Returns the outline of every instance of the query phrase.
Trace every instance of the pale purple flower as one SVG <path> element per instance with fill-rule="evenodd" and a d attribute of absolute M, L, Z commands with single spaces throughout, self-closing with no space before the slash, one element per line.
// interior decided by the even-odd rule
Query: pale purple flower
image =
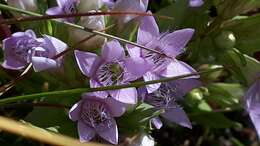
<path fill-rule="evenodd" d="M 163 77 L 172 77 L 196 72 L 192 67 L 181 61 L 178 61 L 175 57 L 183 52 L 185 47 L 188 42 L 192 37 L 194 30 L 189 28 L 175 31 L 171 33 L 166 33 L 160 34 L 159 29 L 153 16 L 145 16 L 142 21 L 138 30 L 137 43 L 147 47 L 148 48 L 153 49 L 159 53 L 154 52 L 130 45 L 127 45 L 128 52 L 131 57 L 131 61 L 127 62 L 127 66 L 131 72 L 135 73 L 136 76 L 143 76 L 145 81 L 157 80 Z M 147 64 L 144 66 L 151 67 L 151 68 L 147 73 L 147 69 L 141 68 L 137 68 L 132 65 L 133 62 L 143 62 Z M 160 87 L 160 83 L 157 84 L 147 85 L 147 89 L 150 94 Z M 188 78 L 197 78 L 200 76 L 192 76 Z"/>
<path fill-rule="evenodd" d="M 78 0 L 56 0 L 58 5 L 57 7 L 53 7 L 48 9 L 46 12 L 46 14 L 51 15 L 56 15 L 67 14 L 71 14 L 76 13 L 76 7 L 79 2 Z M 67 19 L 63 19 L 69 22 L 74 22 L 74 18 L 65 18 Z"/>
<path fill-rule="evenodd" d="M 63 51 L 67 48 L 67 45 L 63 42 L 53 37 L 44 34 L 44 38 L 37 38 L 35 34 L 32 30 L 28 30 L 24 32 L 17 32 L 13 34 L 12 35 L 12 36 L 3 40 L 4 61 L 2 65 L 2 66 L 7 69 L 18 70 L 25 68 L 28 64 L 32 63 L 34 70 L 37 72 L 48 69 L 52 69 L 60 67 L 62 62 L 62 58 L 55 60 L 51 58 Z"/>
<path fill-rule="evenodd" d="M 148 6 L 149 0 L 115 0 L 103 0 L 104 4 L 106 4 L 111 11 L 122 11 L 133 12 L 146 12 Z M 126 23 L 133 19 L 137 17 L 138 16 L 132 15 L 126 15 L 124 16 L 118 16 L 117 18 L 120 23 Z"/>
<path fill-rule="evenodd" d="M 166 111 L 160 115 L 162 117 L 170 121 L 178 124 L 184 127 L 191 128 L 192 128 L 191 122 L 189 120 L 185 112 L 177 103 L 178 100 L 182 100 L 185 95 L 194 88 L 199 87 L 201 84 L 198 80 L 194 79 L 180 79 L 182 80 L 177 80 L 165 83 L 162 84 L 159 89 L 153 92 L 154 93 L 149 93 L 143 88 L 140 89 L 140 94 L 143 101 L 153 106 L 154 106 L 154 108 L 158 110 L 163 109 Z M 158 117 L 156 117 L 151 120 L 151 121 L 158 130 L 162 127 L 162 123 Z"/>
<path fill-rule="evenodd" d="M 204 1 L 202 0 L 190 0 L 189 2 L 189 6 L 192 7 L 199 7 L 203 5 L 204 3 Z"/>
<path fill-rule="evenodd" d="M 110 97 L 105 99 L 101 99 L 103 98 L 100 95 L 95 93 L 90 93 L 92 94 L 84 94 L 82 95 L 82 99 L 71 108 L 69 114 L 70 119 L 74 121 L 77 121 L 78 131 L 81 143 L 82 142 L 87 142 L 94 138 L 96 134 L 98 135 L 109 142 L 113 144 L 117 144 L 118 142 L 118 131 L 116 122 L 114 118 L 115 117 L 120 117 L 125 111 L 125 105 L 120 102 L 117 101 Z"/>
<path fill-rule="evenodd" d="M 258 78 L 257 81 L 252 85 L 251 86 L 247 92 L 244 98 L 245 98 L 245 108 L 249 114 L 250 117 L 256 129 L 258 135 L 260 138 L 260 81 Z"/>
<path fill-rule="evenodd" d="M 128 59 L 126 58 L 124 50 L 120 44 L 116 39 L 112 41 L 108 42 L 103 45 L 101 57 L 99 57 L 95 54 L 87 52 L 84 52 L 76 50 L 75 53 L 76 59 L 80 69 L 83 74 L 90 78 L 90 87 L 92 88 L 99 87 L 116 85 L 125 84 L 129 83 L 131 81 L 136 80 L 137 77 L 130 73 L 125 65 Z M 137 100 L 137 92 L 135 88 L 126 88 L 128 89 L 113 90 L 105 92 L 106 91 L 100 91 L 106 99 L 109 95 L 113 98 L 121 102 L 131 104 L 136 104 Z M 135 64 L 135 67 L 143 67 L 142 61 Z"/>

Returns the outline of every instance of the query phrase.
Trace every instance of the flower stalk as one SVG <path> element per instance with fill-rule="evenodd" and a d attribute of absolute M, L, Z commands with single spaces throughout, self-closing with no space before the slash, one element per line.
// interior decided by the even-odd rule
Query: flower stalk
<path fill-rule="evenodd" d="M 158 80 L 149 81 L 145 82 L 136 82 L 129 84 L 118 85 L 114 86 L 110 86 L 94 88 L 81 88 L 65 90 L 60 91 L 56 91 L 40 93 L 33 94 L 20 96 L 13 97 L 7 98 L 0 100 L 0 105 L 11 103 L 23 100 L 28 100 L 40 98 L 45 97 L 60 97 L 64 95 L 68 96 L 81 95 L 82 93 L 91 92 L 104 91 L 121 89 L 135 87 L 141 87 L 147 85 L 159 83 L 167 82 L 175 80 L 182 79 L 187 77 L 199 75 L 206 74 L 222 70 L 223 69 L 225 69 L 223 67 L 219 67 L 219 68 L 212 69 L 198 72 L 189 74 L 182 75 L 174 77 L 165 78 Z"/>

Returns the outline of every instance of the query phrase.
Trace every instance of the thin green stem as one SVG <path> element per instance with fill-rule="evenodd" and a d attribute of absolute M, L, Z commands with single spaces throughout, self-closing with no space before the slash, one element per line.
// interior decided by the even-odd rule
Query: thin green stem
<path fill-rule="evenodd" d="M 96 12 L 78 13 L 67 14 L 51 15 L 36 16 L 28 17 L 24 17 L 14 18 L 6 19 L 0 22 L 0 24 L 12 24 L 24 22 L 33 21 L 39 21 L 52 19 L 67 18 L 75 17 L 88 16 L 92 16 L 109 15 L 129 15 L 146 16 L 154 16 L 165 19 L 170 19 L 172 20 L 173 18 L 167 16 L 163 16 L 149 13 L 143 12 L 138 12 L 118 11 L 114 11 L 112 12 Z"/>
<path fill-rule="evenodd" d="M 27 95 L 18 96 L 14 97 L 7 98 L 0 100 L 0 105 L 19 101 L 23 100 L 27 100 L 40 98 L 45 97 L 52 97 L 69 96 L 76 95 L 78 96 L 83 93 L 88 92 L 104 91 L 122 89 L 124 88 L 139 87 L 152 84 L 168 82 L 171 81 L 199 75 L 215 72 L 224 69 L 221 67 L 219 68 L 213 69 L 187 74 L 174 77 L 164 78 L 159 80 L 155 80 L 144 82 L 136 82 L 129 84 L 120 85 L 114 86 L 110 86 L 94 88 L 81 88 L 73 89 L 58 91 L 49 92 L 39 93 Z"/>
<path fill-rule="evenodd" d="M 215 113 L 227 113 L 241 110 L 244 108 L 241 106 L 236 106 L 236 107 L 221 109 L 215 109 L 211 111 L 205 112 L 207 111 L 201 112 L 189 113 L 188 116 L 199 116 Z"/>
<path fill-rule="evenodd" d="M 64 24 L 68 26 L 73 27 L 77 29 L 80 29 L 85 31 L 88 32 L 101 36 L 106 37 L 111 39 L 115 39 L 123 43 L 130 44 L 141 48 L 158 54 L 163 55 L 165 55 L 164 54 L 160 52 L 153 49 L 148 48 L 144 46 L 138 44 L 121 38 L 102 32 L 88 28 L 75 24 L 67 22 L 60 21 L 56 19 L 52 19 L 49 21 L 53 21 L 55 22 Z M 42 17 L 43 15 L 36 13 L 20 9 L 6 5 L 2 4 L 0 4 L 0 9 L 8 10 L 17 12 L 29 15 L 34 16 Z M 18 18 L 17 18 L 18 20 L 20 19 Z"/>
<path fill-rule="evenodd" d="M 68 105 L 59 104 L 55 104 L 43 102 L 39 102 L 37 103 L 21 103 L 7 104 L 2 106 L 1 108 L 13 109 L 17 109 L 21 108 L 19 109 L 30 107 L 37 107 L 46 108 L 61 109 L 69 109 L 72 107 Z"/>
<path fill-rule="evenodd" d="M 15 86 L 16 83 L 24 79 L 30 72 L 32 68 L 32 63 L 30 63 L 26 68 L 18 77 L 13 80 L 12 80 L 8 83 L 0 87 L 0 96 L 9 90 L 14 86 Z"/>
<path fill-rule="evenodd" d="M 14 11 L 16 12 L 25 14 L 33 16 L 43 16 L 40 14 L 28 11 L 21 9 L 20 9 L 13 7 L 3 4 L 0 4 L 0 9 Z"/>

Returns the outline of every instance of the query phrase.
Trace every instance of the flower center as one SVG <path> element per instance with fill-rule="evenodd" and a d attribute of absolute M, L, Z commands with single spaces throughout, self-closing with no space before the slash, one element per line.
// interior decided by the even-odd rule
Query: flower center
<path fill-rule="evenodd" d="M 38 46 L 39 43 L 34 39 L 30 38 L 23 38 L 19 39 L 16 43 L 16 45 L 13 49 L 15 56 L 23 62 L 30 63 L 31 59 L 30 52 L 34 47 Z"/>
<path fill-rule="evenodd" d="M 172 85 L 165 83 L 167 84 L 162 84 L 159 89 L 152 93 L 148 95 L 148 99 L 146 101 L 150 104 L 158 108 L 176 108 L 178 106 L 176 102 L 176 99 L 177 85 Z"/>
<path fill-rule="evenodd" d="M 97 77 L 100 83 L 104 85 L 105 86 L 109 86 L 118 84 L 118 83 L 123 80 L 122 79 L 124 74 L 123 73 L 124 70 L 123 69 L 119 63 L 113 63 L 115 62 L 110 63 L 102 64 L 99 68 L 97 72 Z"/>
<path fill-rule="evenodd" d="M 107 109 L 105 105 L 96 101 L 90 101 L 92 102 L 86 101 L 82 106 L 81 118 L 84 122 L 85 124 L 89 125 L 89 126 L 94 128 L 99 131 L 103 131 L 107 129 L 107 128 L 111 128 L 112 124 L 111 122 L 111 118 L 112 118 L 109 111 Z"/>

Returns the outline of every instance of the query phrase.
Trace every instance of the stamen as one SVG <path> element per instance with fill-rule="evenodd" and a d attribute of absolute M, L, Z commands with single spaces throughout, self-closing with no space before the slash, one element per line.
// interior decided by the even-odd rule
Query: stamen
<path fill-rule="evenodd" d="M 123 69 L 119 63 L 117 63 L 111 62 L 113 63 L 109 63 L 101 65 L 97 72 L 97 77 L 100 83 L 107 86 L 116 85 L 121 82 L 124 74 L 123 71 Z"/>
<path fill-rule="evenodd" d="M 35 39 L 31 38 L 27 37 L 29 38 L 20 38 L 16 43 L 13 49 L 14 53 L 19 60 L 20 58 L 20 61 L 29 63 L 31 61 L 30 58 L 30 51 L 32 51 L 32 48 L 37 46 L 39 44 Z"/>
<path fill-rule="evenodd" d="M 177 103 L 176 102 L 176 97 L 175 97 L 177 90 L 177 86 L 179 85 L 175 84 L 173 85 L 166 83 L 167 84 L 162 84 L 158 90 L 148 95 L 148 99 L 146 101 L 150 104 L 158 108 L 174 108 L 179 107 Z"/>
<path fill-rule="evenodd" d="M 111 128 L 112 124 L 111 122 L 111 118 L 110 114 L 105 105 L 96 101 L 86 101 L 83 105 L 82 107 L 81 118 L 85 123 L 86 124 L 96 129 L 97 130 L 101 131 L 105 130 L 109 128 Z"/>

